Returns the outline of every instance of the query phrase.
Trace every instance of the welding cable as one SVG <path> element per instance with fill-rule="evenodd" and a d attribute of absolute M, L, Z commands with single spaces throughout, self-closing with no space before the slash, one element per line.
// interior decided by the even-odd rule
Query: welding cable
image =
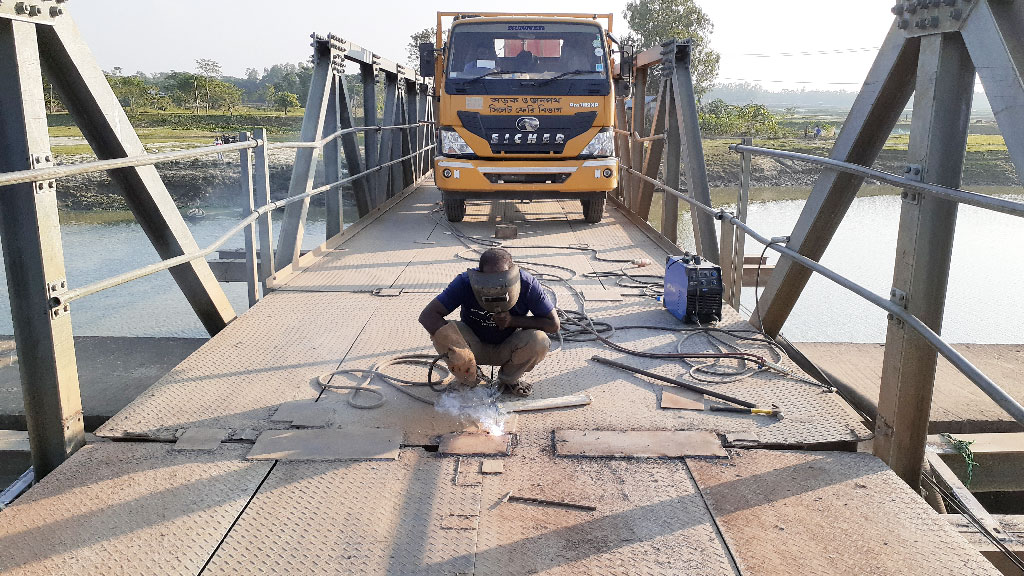
<path fill-rule="evenodd" d="M 441 356 L 422 354 L 411 354 L 393 357 L 373 365 L 370 369 L 342 369 L 318 376 L 317 382 L 325 390 L 349 390 L 353 392 L 347 396 L 347 403 L 354 408 L 363 409 L 375 409 L 383 405 L 386 399 L 381 390 L 368 386 L 376 376 L 402 393 L 423 403 L 433 405 L 435 401 L 411 392 L 409 387 L 423 387 L 428 386 L 436 390 L 435 386 L 446 386 L 454 378 L 447 367 L 436 365 Z M 428 381 L 415 381 L 403 379 L 384 373 L 383 369 L 395 365 L 430 366 Z M 334 375 L 350 374 L 364 376 L 364 381 L 357 385 L 338 385 L 329 383 Z M 371 403 L 363 404 L 355 401 L 357 395 L 362 392 L 377 395 L 377 400 Z M 439 381 L 432 381 L 434 369 L 442 370 L 448 374 Z"/>

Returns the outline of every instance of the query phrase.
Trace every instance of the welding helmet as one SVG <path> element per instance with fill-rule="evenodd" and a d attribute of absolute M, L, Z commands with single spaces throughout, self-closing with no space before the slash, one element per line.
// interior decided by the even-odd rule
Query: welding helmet
<path fill-rule="evenodd" d="M 519 266 L 513 263 L 510 269 L 502 272 L 484 273 L 475 269 L 467 270 L 471 287 L 478 304 L 485 310 L 492 313 L 498 313 L 507 312 L 512 309 L 519 299 L 521 288 L 521 280 Z"/>

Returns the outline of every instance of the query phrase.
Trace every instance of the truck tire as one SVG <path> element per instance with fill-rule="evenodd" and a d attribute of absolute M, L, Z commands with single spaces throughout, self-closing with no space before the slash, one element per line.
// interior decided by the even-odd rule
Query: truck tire
<path fill-rule="evenodd" d="M 585 223 L 598 223 L 602 221 L 606 200 L 605 195 L 602 194 L 591 198 L 581 199 L 581 203 Z"/>
<path fill-rule="evenodd" d="M 463 222 L 466 212 L 466 207 L 465 200 L 459 199 L 455 199 L 444 197 L 442 202 L 443 202 L 446 217 L 449 222 Z"/>

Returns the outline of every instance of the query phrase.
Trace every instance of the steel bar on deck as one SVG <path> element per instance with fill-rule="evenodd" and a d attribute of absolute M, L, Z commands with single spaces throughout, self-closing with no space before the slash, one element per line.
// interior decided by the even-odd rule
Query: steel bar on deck
<path fill-rule="evenodd" d="M 66 108 L 99 159 L 107 160 L 146 155 L 146 151 L 106 78 L 72 19 L 60 18 L 51 26 L 37 26 L 42 63 L 47 76 L 55 86 Z M 110 169 L 109 175 L 122 191 L 126 202 L 160 258 L 171 258 L 195 250 L 198 246 L 182 215 L 155 167 L 151 165 Z M 169 271 L 206 330 L 213 336 L 236 317 L 230 302 L 206 261 L 195 261 Z"/>
<path fill-rule="evenodd" d="M 265 128 L 255 128 L 255 136 L 257 141 L 263 143 L 255 149 L 254 209 L 260 210 L 271 203 L 269 176 L 269 171 L 267 137 Z M 274 266 L 274 253 L 275 247 L 273 243 L 272 220 L 269 211 L 261 212 L 258 222 L 259 246 L 259 274 L 264 294 L 266 294 L 268 280 L 273 276 L 276 270 Z"/>
<path fill-rule="evenodd" d="M 256 229 L 254 223 L 250 223 L 243 231 L 245 253 L 246 275 L 246 292 L 249 308 L 253 307 L 260 299 L 259 285 L 259 277 L 255 252 L 256 240 Z M 248 210 L 251 214 L 255 210 L 254 187 L 253 154 L 249 148 L 240 151 L 240 165 L 241 185 Z M 239 142 L 250 141 L 251 135 L 247 132 L 240 132 L 239 137 Z"/>
<path fill-rule="evenodd" d="M 85 444 L 83 414 L 71 318 L 66 307 L 54 306 L 50 298 L 66 289 L 66 275 L 58 212 L 55 181 L 50 180 L 13 186 L 0 195 L 0 232 L 27 425 L 34 469 L 40 478 L 53 470 Z M 0 170 L 49 163 L 52 157 L 49 141 L 36 27 L 30 23 L 0 18 L 0 104 L 0 151 Z"/>
<path fill-rule="evenodd" d="M 922 37 L 908 153 L 908 164 L 921 165 L 921 180 L 957 187 L 961 184 L 975 80 L 975 69 L 961 37 L 955 33 Z M 901 322 L 890 321 L 885 343 L 873 452 L 914 489 L 918 489 L 931 408 L 937 359 L 935 350 L 915 332 L 906 330 Z M 916 196 L 902 202 L 892 286 L 894 298 L 902 294 L 902 306 L 937 333 L 941 333 L 958 206 L 954 200 Z"/>
<path fill-rule="evenodd" d="M 858 295 L 902 320 L 917 331 L 963 374 L 1018 422 L 1024 424 L 1024 407 L 954 349 L 919 319 L 889 300 L 846 278 L 815 261 L 766 237 L 762 236 L 734 215 L 722 209 L 717 210 L 699 203 L 680 191 L 669 189 L 661 183 L 635 171 L 626 168 L 640 178 L 653 182 L 657 187 L 675 195 L 697 209 L 713 215 L 719 220 L 728 219 L 732 224 L 763 245 L 811 271 L 816 272 L 840 286 Z"/>
<path fill-rule="evenodd" d="M 325 234 L 327 240 L 342 232 L 344 225 L 342 189 L 326 195 L 325 200 L 326 211 L 325 220 Z M 326 181 L 333 182 L 341 179 L 341 148 L 339 135 L 324 145 L 322 156 L 324 164 L 324 177 Z M 338 133 L 341 129 L 339 98 L 339 84 L 344 80 L 335 74 L 330 81 L 331 86 L 329 92 L 324 131 Z"/>
<path fill-rule="evenodd" d="M 865 165 L 873 164 L 909 101 L 914 88 L 920 42 L 918 38 L 907 38 L 894 21 L 881 47 L 830 154 L 836 160 Z M 863 177 L 826 169 L 818 178 L 791 233 L 787 246 L 815 260 L 821 258 L 863 183 Z M 810 277 L 810 272 L 783 259 L 777 265 L 760 300 L 762 308 L 761 327 L 770 335 L 778 335 Z"/>
<path fill-rule="evenodd" d="M 926 182 L 914 180 L 890 173 L 856 164 L 835 160 L 828 158 L 794 152 L 742 145 L 730 145 L 731 150 L 741 153 L 748 153 L 809 163 L 876 180 L 902 188 L 910 189 L 930 194 L 936 197 L 955 201 L 964 204 L 1015 216 L 1024 217 L 1024 203 Z"/>
<path fill-rule="evenodd" d="M 274 210 L 290 205 L 364 177 L 409 158 L 400 158 L 376 168 L 306 192 L 298 196 L 289 197 L 258 208 L 207 247 L 181 256 L 159 262 L 75 289 L 71 289 L 60 295 L 59 304 L 69 303 L 98 292 L 198 259 L 204 258 L 222 246 L 250 223 Z M 426 149 L 433 149 L 435 145 L 430 145 Z M 417 151 L 409 156 L 410 157 L 421 152 Z"/>

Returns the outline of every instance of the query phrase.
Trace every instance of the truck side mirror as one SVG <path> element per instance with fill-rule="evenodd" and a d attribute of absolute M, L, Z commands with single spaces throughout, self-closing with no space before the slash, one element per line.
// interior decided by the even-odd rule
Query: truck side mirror
<path fill-rule="evenodd" d="M 625 45 L 620 52 L 619 73 L 620 77 L 627 83 L 631 81 L 633 65 L 634 63 L 634 54 L 632 48 Z"/>
<path fill-rule="evenodd" d="M 434 77 L 435 73 L 436 54 L 435 52 L 434 43 L 429 42 L 419 44 L 419 75 L 425 77 Z"/>

